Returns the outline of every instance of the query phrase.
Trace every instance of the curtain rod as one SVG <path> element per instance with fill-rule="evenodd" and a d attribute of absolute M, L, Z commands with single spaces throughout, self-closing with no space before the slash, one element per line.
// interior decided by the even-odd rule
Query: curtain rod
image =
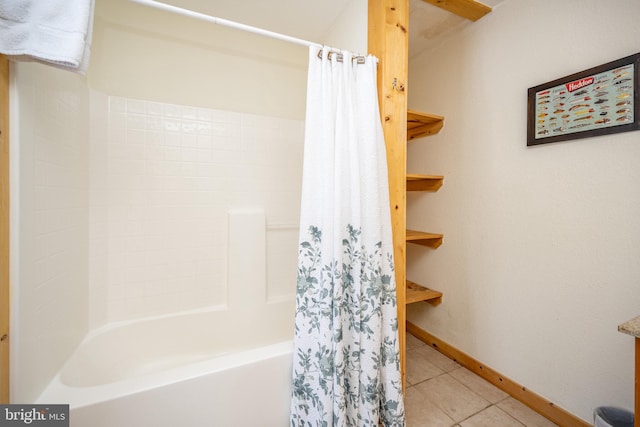
<path fill-rule="evenodd" d="M 261 35 L 284 41 L 309 47 L 313 46 L 323 48 L 321 44 L 301 39 L 259 28 L 212 16 L 167 4 L 153 0 L 130 0 L 131 2 L 152 7 L 169 12 L 197 19 L 212 23 L 218 25 L 226 26 L 244 31 Z"/>

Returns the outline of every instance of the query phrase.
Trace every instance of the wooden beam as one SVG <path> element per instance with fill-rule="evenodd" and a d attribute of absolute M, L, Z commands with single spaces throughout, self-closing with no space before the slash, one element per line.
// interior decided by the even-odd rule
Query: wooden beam
<path fill-rule="evenodd" d="M 405 90 L 408 76 L 408 40 L 409 0 L 368 0 L 368 51 L 379 59 L 377 80 L 378 86 L 380 111 L 387 152 L 388 171 L 396 282 L 400 349 L 400 360 L 403 383 L 405 383 L 405 346 L 406 334 L 404 326 L 406 319 L 405 293 L 406 267 L 405 240 L 406 218 L 406 183 L 407 99 Z"/>
<path fill-rule="evenodd" d="M 525 387 L 508 378 L 449 344 L 432 335 L 411 322 L 407 322 L 406 328 L 408 332 L 440 352 L 494 385 L 548 419 L 561 426 L 584 427 L 589 427 L 589 424 Z"/>
<path fill-rule="evenodd" d="M 422 0 L 426 2 L 472 21 L 476 21 L 492 11 L 490 7 L 483 4 L 477 1 L 471 0 Z"/>
<path fill-rule="evenodd" d="M 640 338 L 636 337 L 635 340 L 635 385 L 634 392 L 635 396 L 634 411 L 634 427 L 640 427 Z"/>
<path fill-rule="evenodd" d="M 5 56 L 0 55 L 0 403 L 4 404 L 9 403 L 9 298 L 10 293 L 9 272 L 9 62 Z"/>

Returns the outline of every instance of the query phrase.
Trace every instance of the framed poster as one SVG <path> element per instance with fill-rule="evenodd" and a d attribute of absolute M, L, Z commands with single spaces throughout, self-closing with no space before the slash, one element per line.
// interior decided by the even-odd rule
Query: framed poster
<path fill-rule="evenodd" d="M 528 146 L 635 130 L 640 129 L 640 102 L 638 84 L 640 72 L 640 53 L 633 55 L 533 87 L 528 89 L 528 111 L 527 142 Z"/>

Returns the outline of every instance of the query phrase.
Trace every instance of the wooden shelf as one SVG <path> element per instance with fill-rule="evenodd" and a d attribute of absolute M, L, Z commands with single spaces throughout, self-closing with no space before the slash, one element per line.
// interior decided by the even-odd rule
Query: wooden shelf
<path fill-rule="evenodd" d="M 426 2 L 472 21 L 476 21 L 492 11 L 492 8 L 474 0 L 423 0 Z"/>
<path fill-rule="evenodd" d="M 444 177 L 439 175 L 430 175 L 410 174 L 406 174 L 406 191 L 430 191 L 435 192 L 443 185 L 443 181 Z"/>
<path fill-rule="evenodd" d="M 406 229 L 406 241 L 412 243 L 421 245 L 433 248 L 438 248 L 442 244 L 443 238 L 443 234 L 430 233 Z"/>
<path fill-rule="evenodd" d="M 407 110 L 407 140 L 410 141 L 414 139 L 437 134 L 444 126 L 444 117 L 441 116 L 422 113 L 412 110 Z"/>
<path fill-rule="evenodd" d="M 436 291 L 422 286 L 412 281 L 406 280 L 406 294 L 405 303 L 408 304 L 416 302 L 422 301 L 426 302 L 435 306 L 439 305 L 442 301 L 442 292 Z"/>

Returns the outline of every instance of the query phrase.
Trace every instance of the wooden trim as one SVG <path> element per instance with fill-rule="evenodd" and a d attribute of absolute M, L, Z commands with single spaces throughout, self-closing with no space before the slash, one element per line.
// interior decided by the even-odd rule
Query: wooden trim
<path fill-rule="evenodd" d="M 472 21 L 476 21 L 492 11 L 490 7 L 483 4 L 477 1 L 471 0 L 423 0 L 426 2 Z"/>
<path fill-rule="evenodd" d="M 634 427 L 640 427 L 640 338 L 636 338 L 635 340 L 636 344 L 636 365 L 635 370 L 636 378 L 635 393 L 634 415 L 633 422 Z"/>
<path fill-rule="evenodd" d="M 387 152 L 388 171 L 396 282 L 400 349 L 400 360 L 403 383 L 405 383 L 405 347 L 406 333 L 403 326 L 406 320 L 405 291 L 406 270 L 405 239 L 406 217 L 406 177 L 407 109 L 406 84 L 408 76 L 408 38 L 409 4 L 408 0 L 368 0 L 368 51 L 379 59 L 377 79 L 380 111 Z"/>
<path fill-rule="evenodd" d="M 406 328 L 408 332 L 466 368 L 483 378 L 548 419 L 561 426 L 580 427 L 590 427 L 590 424 L 554 404 L 544 398 L 487 366 L 477 360 L 420 328 L 407 320 Z"/>
<path fill-rule="evenodd" d="M 10 288 L 9 277 L 9 62 L 5 56 L 0 55 L 0 403 L 9 403 L 9 309 Z"/>

